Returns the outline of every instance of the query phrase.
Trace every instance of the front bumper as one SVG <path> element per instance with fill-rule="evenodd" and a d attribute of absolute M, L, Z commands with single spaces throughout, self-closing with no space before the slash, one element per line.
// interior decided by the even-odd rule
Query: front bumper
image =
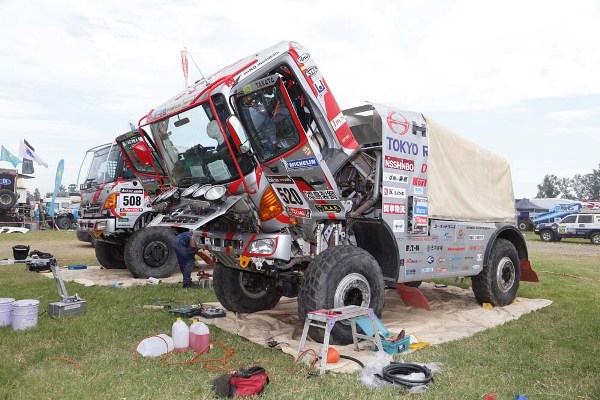
<path fill-rule="evenodd" d="M 110 234 L 116 232 L 116 223 L 114 218 L 100 218 L 96 219 L 78 219 L 78 225 L 77 234 L 79 239 L 79 231 L 83 231 L 87 232 L 90 236 L 95 237 L 99 237 L 104 234 Z"/>
<path fill-rule="evenodd" d="M 197 248 L 202 250 L 206 250 L 214 254 L 220 262 L 229 267 L 240 267 L 244 268 L 246 264 L 240 261 L 244 258 L 279 260 L 287 262 L 291 259 L 291 246 L 292 240 L 291 235 L 282 233 L 255 233 L 233 232 L 217 232 L 201 231 L 200 230 L 192 232 L 192 239 Z M 267 252 L 259 253 L 255 253 L 251 252 L 252 243 L 261 241 L 268 242 L 274 244 L 272 249 Z"/>

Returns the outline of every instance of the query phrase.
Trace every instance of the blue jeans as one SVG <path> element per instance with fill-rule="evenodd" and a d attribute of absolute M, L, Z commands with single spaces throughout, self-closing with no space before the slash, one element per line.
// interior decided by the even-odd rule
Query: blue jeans
<path fill-rule="evenodd" d="M 191 284 L 192 280 L 191 275 L 195 259 L 195 255 L 198 250 L 197 248 L 191 246 L 190 241 L 190 232 L 184 232 L 176 236 L 175 243 L 175 251 L 183 277 L 183 284 Z"/>

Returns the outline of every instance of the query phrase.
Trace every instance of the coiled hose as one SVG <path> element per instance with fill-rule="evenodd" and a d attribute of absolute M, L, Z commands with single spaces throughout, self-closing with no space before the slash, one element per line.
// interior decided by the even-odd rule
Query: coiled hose
<path fill-rule="evenodd" d="M 433 381 L 433 376 L 431 370 L 425 366 L 413 363 L 408 363 L 392 362 L 382 369 L 382 375 L 376 375 L 381 379 L 388 382 L 410 388 L 427 384 Z M 405 378 L 399 377 L 415 373 L 421 372 L 426 376 L 422 379 L 409 380 Z"/>

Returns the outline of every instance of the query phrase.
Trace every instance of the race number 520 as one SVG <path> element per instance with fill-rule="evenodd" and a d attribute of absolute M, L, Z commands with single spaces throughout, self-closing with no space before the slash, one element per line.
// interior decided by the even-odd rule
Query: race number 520
<path fill-rule="evenodd" d="M 294 205 L 303 205 L 304 203 L 301 196 L 295 188 L 289 187 L 276 187 L 278 193 L 284 203 Z"/>

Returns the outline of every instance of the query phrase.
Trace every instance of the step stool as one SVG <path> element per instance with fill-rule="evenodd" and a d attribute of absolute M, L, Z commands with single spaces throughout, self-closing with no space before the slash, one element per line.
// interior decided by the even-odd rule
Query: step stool
<path fill-rule="evenodd" d="M 330 334 L 336 322 L 346 320 L 350 320 L 353 341 L 355 351 L 359 351 L 358 343 L 358 339 L 361 339 L 373 342 L 379 349 L 383 349 L 376 320 L 373 310 L 370 308 L 351 305 L 327 310 L 323 309 L 309 312 L 306 318 L 296 360 L 303 353 L 309 328 L 311 326 L 325 330 L 325 332 L 321 354 L 320 372 L 321 376 L 325 373 Z M 365 316 L 371 319 L 373 328 L 374 336 L 369 336 L 357 333 L 355 318 Z"/>

